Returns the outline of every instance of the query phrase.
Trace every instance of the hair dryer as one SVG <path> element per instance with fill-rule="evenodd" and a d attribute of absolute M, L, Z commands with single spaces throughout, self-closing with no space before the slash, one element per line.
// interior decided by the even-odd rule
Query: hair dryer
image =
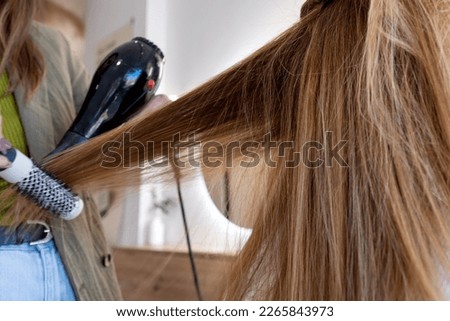
<path fill-rule="evenodd" d="M 127 120 L 138 108 L 143 106 L 155 93 L 160 83 L 164 61 L 164 56 L 162 52 L 156 45 L 144 38 L 137 37 L 113 50 L 102 62 L 95 73 L 88 92 L 80 111 L 70 128 L 66 133 L 52 154 L 55 154 L 107 131 L 118 126 Z"/>
<path fill-rule="evenodd" d="M 78 115 L 56 148 L 51 154 L 52 155 L 78 144 L 118 126 L 124 122 L 154 95 L 160 83 L 164 61 L 164 55 L 156 45 L 144 38 L 137 37 L 113 50 L 101 63 L 95 73 L 86 97 Z M 7 151 L 6 156 L 11 163 L 10 167 L 0 171 L 0 177 L 15 185 L 21 194 L 30 199 L 41 207 L 66 220 L 73 219 L 79 215 L 83 208 L 83 202 L 63 184 L 32 162 L 29 158 L 13 148 Z"/>

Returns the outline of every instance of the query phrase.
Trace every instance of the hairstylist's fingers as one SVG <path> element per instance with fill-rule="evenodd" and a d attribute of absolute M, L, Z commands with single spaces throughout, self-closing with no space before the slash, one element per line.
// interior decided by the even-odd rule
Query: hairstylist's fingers
<path fill-rule="evenodd" d="M 145 112 L 153 112 L 163 107 L 169 103 L 171 102 L 171 100 L 168 96 L 164 95 L 156 95 L 149 101 L 145 107 Z"/>
<path fill-rule="evenodd" d="M 0 155 L 0 169 L 4 169 L 9 167 L 11 163 L 9 161 L 5 156 Z"/>
<path fill-rule="evenodd" d="M 10 149 L 12 147 L 11 143 L 0 135 L 0 152 L 5 155 L 6 154 L 8 149 Z"/>

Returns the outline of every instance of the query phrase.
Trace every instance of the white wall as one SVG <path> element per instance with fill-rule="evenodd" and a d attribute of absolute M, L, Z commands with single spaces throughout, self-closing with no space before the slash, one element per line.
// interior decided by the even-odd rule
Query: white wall
<path fill-rule="evenodd" d="M 86 54 L 85 61 L 88 71 L 93 73 L 97 67 L 96 58 L 97 46 L 106 38 L 119 29 L 131 22 L 133 23 L 133 36 L 141 36 L 145 35 L 146 27 L 146 16 L 147 0 L 87 0 L 86 7 Z"/>
<path fill-rule="evenodd" d="M 161 46 L 166 55 L 166 66 L 163 86 L 161 88 L 165 93 L 178 95 L 192 89 L 248 55 L 286 29 L 299 18 L 300 7 L 304 0 L 166 0 L 149 0 L 147 8 L 147 26 L 146 35 Z"/>

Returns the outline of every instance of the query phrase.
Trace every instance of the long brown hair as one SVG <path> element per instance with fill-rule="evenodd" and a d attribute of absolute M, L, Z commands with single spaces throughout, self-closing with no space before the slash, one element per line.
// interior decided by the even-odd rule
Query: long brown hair
<path fill-rule="evenodd" d="M 449 50 L 450 2 L 446 0 L 355 0 L 309 1 L 303 9 L 300 21 L 274 40 L 237 65 L 157 112 L 134 120 L 124 126 L 54 158 L 47 163 L 47 168 L 70 185 L 82 188 L 91 188 L 139 184 L 141 175 L 156 175 L 147 161 L 168 159 L 174 162 L 180 155 L 173 149 L 163 148 L 160 142 L 169 141 L 178 133 L 182 141 L 195 132 L 200 142 L 262 141 L 267 132 L 278 142 L 292 142 L 293 149 L 285 153 L 271 152 L 279 166 L 267 170 L 268 184 L 264 186 L 264 202 L 251 209 L 256 215 L 251 237 L 237 257 L 224 293 L 226 299 L 301 300 L 407 300 L 440 299 L 449 275 L 450 215 L 450 71 Z M 308 156 L 300 166 L 286 166 L 284 161 L 310 142 L 315 142 L 315 153 Z M 335 149 L 319 150 L 317 143 L 339 147 L 340 162 L 326 157 L 337 156 Z M 137 147 L 148 142 L 154 142 L 153 154 L 143 154 Z M 121 145 L 123 132 L 131 135 L 132 144 Z M 115 155 L 120 155 L 120 163 L 109 162 L 113 146 Z"/>
<path fill-rule="evenodd" d="M 0 74 L 7 70 L 9 75 L 10 83 L 10 90 L 13 91 L 17 85 L 21 85 L 25 90 L 26 95 L 29 97 L 38 86 L 45 72 L 44 60 L 40 52 L 32 41 L 30 34 L 30 27 L 38 5 L 39 1 L 15 0 L 2 0 L 0 3 Z"/>

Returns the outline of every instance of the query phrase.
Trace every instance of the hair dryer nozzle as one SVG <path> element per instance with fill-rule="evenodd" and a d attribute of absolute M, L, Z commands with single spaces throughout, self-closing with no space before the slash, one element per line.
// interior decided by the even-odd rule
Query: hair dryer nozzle
<path fill-rule="evenodd" d="M 136 37 L 131 40 L 136 41 L 142 42 L 153 48 L 155 51 L 156 52 L 164 59 L 164 55 L 163 53 L 158 46 L 149 40 L 143 37 Z"/>

